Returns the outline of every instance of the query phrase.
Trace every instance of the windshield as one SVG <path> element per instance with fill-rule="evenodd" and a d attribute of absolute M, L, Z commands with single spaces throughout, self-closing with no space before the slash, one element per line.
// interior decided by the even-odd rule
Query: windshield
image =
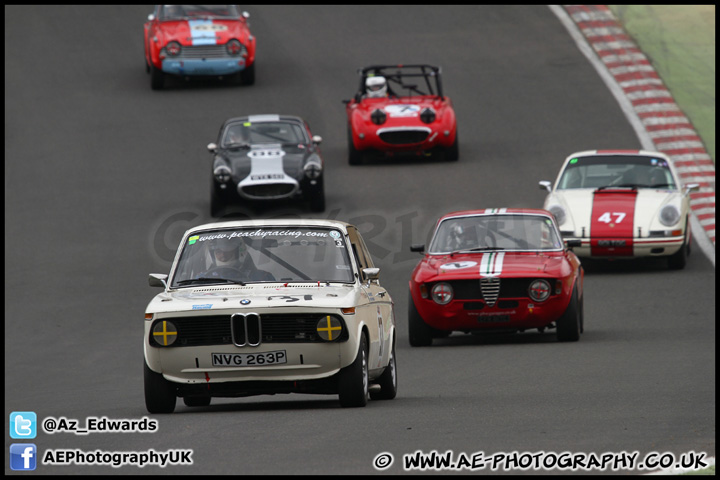
<path fill-rule="evenodd" d="M 639 156 L 608 156 L 597 155 L 591 156 L 574 158 L 569 161 L 562 174 L 556 188 L 560 190 L 582 188 L 623 187 L 676 189 L 677 188 L 667 161 L 659 158 Z"/>
<path fill-rule="evenodd" d="M 248 227 L 242 228 L 206 231 L 190 236 L 184 245 L 174 273 L 171 286 L 175 287 L 230 283 L 244 284 L 262 282 L 327 282 L 354 283 L 354 276 L 342 232 L 336 229 L 316 227 L 283 227 L 271 228 Z"/>
<path fill-rule="evenodd" d="M 557 250 L 562 248 L 562 243 L 556 228 L 550 218 L 540 215 L 506 214 L 508 215 L 479 215 L 447 218 L 440 223 L 431 242 L 428 253 L 439 254 L 466 251 L 478 251 L 498 249 L 507 250 Z"/>
<path fill-rule="evenodd" d="M 160 20 L 172 20 L 192 18 L 204 18 L 209 16 L 216 17 L 223 17 L 234 18 L 240 16 L 236 5 L 162 5 L 160 9 Z"/>
<path fill-rule="evenodd" d="M 278 121 L 270 122 L 253 123 L 248 121 L 240 123 L 234 123 L 227 126 L 224 132 L 221 144 L 223 147 L 246 146 L 260 144 L 302 144 L 307 143 L 307 139 L 304 133 L 303 127 L 298 123 Z"/>

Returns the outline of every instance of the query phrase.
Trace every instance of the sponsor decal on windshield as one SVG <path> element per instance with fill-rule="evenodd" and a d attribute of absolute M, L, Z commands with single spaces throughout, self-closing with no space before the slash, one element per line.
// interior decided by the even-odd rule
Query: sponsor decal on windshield
<path fill-rule="evenodd" d="M 192 245 L 197 242 L 202 242 L 219 239 L 246 238 L 264 238 L 281 237 L 304 238 L 322 238 L 335 237 L 332 233 L 325 230 L 315 231 L 285 230 L 266 230 L 261 228 L 256 230 L 238 231 L 231 232 L 215 233 L 204 235 L 197 235 L 190 237 L 188 243 Z"/>

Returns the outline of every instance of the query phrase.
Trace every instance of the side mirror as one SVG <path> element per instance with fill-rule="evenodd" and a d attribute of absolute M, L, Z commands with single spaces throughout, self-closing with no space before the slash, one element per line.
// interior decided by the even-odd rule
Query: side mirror
<path fill-rule="evenodd" d="M 209 143 L 207 146 L 207 149 L 212 153 L 216 153 L 217 149 L 217 144 L 213 143 Z"/>
<path fill-rule="evenodd" d="M 699 190 L 700 186 L 698 183 L 690 183 L 685 186 L 684 196 L 685 195 L 686 196 L 691 192 Z"/>
<path fill-rule="evenodd" d="M 352 101 L 350 100 L 345 99 L 341 101 L 343 102 L 342 103 L 346 105 L 350 103 Z"/>
<path fill-rule="evenodd" d="M 425 248 L 424 244 L 412 244 L 410 247 L 410 251 L 412 252 L 416 252 L 423 253 L 425 249 Z"/>
<path fill-rule="evenodd" d="M 242 18 L 243 16 L 246 20 L 249 19 L 250 15 L 247 11 L 243 11 L 241 12 Z"/>
<path fill-rule="evenodd" d="M 149 274 L 148 280 L 149 286 L 154 287 L 158 287 L 167 289 L 167 281 L 168 275 L 164 274 Z"/>
<path fill-rule="evenodd" d="M 151 21 L 155 20 L 155 15 L 152 13 L 148 15 L 148 21 L 153 22 Z"/>
<path fill-rule="evenodd" d="M 552 190 L 552 183 L 548 181 L 543 181 L 545 180 L 541 181 L 540 180 L 539 185 L 541 190 L 543 189 L 547 191 L 547 192 L 551 192 Z"/>
<path fill-rule="evenodd" d="M 373 282 L 378 283 L 379 281 L 379 273 L 380 269 L 376 267 L 374 268 L 365 268 L 364 267 L 363 272 L 368 280 L 368 283 Z"/>
<path fill-rule="evenodd" d="M 582 241 L 579 239 L 566 239 L 568 240 L 564 240 L 565 244 L 568 249 L 572 250 L 573 247 L 579 247 L 582 245 Z"/>
<path fill-rule="evenodd" d="M 312 142 L 317 145 L 319 145 L 322 141 L 322 137 L 318 135 L 314 135 L 312 138 Z"/>

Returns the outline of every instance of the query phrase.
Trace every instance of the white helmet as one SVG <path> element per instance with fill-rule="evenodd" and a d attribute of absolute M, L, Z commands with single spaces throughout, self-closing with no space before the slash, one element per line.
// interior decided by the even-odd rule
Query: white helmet
<path fill-rule="evenodd" d="M 385 97 L 387 93 L 387 83 L 385 77 L 381 76 L 373 76 L 367 78 L 365 84 L 367 93 L 367 97 L 372 98 L 378 98 Z"/>

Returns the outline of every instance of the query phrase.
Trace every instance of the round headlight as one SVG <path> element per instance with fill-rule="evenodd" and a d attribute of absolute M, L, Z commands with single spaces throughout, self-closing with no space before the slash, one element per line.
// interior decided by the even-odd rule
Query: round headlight
<path fill-rule="evenodd" d="M 166 51 L 169 56 L 176 56 L 180 54 L 182 49 L 181 45 L 177 42 L 173 41 L 168 43 L 166 47 Z"/>
<path fill-rule="evenodd" d="M 531 299 L 536 302 L 542 302 L 548 299 L 550 295 L 551 291 L 550 283 L 546 280 L 542 279 L 532 281 L 528 289 L 528 293 Z"/>
<path fill-rule="evenodd" d="M 678 209 L 673 205 L 665 205 L 661 210 L 659 214 L 659 219 L 662 224 L 666 226 L 671 226 L 677 224 L 680 219 L 680 213 Z"/>
<path fill-rule="evenodd" d="M 322 173 L 322 168 L 319 164 L 315 163 L 308 163 L 304 168 L 304 172 L 306 176 L 310 179 L 316 179 L 320 177 Z"/>
<path fill-rule="evenodd" d="M 437 303 L 441 305 L 445 305 L 451 301 L 453 297 L 453 289 L 448 283 L 442 282 L 433 286 L 431 293 L 433 300 Z"/>
<path fill-rule="evenodd" d="M 170 321 L 162 320 L 155 323 L 152 329 L 152 337 L 156 344 L 163 346 L 170 346 L 176 341 L 178 332 L 176 326 Z"/>
<path fill-rule="evenodd" d="M 240 55 L 240 54 L 243 50 L 243 46 L 241 42 L 240 41 L 236 39 L 232 39 L 226 44 L 226 48 L 229 55 L 234 56 Z"/>
<path fill-rule="evenodd" d="M 333 341 L 339 338 L 342 332 L 342 323 L 336 318 L 327 314 L 319 320 L 316 326 L 316 330 L 321 339 L 328 341 Z"/>
<path fill-rule="evenodd" d="M 557 205 L 552 205 L 548 210 L 552 213 L 556 220 L 559 226 L 563 225 L 564 224 L 566 219 L 566 215 L 565 211 L 561 206 Z"/>
<path fill-rule="evenodd" d="M 431 123 L 436 120 L 436 115 L 435 111 L 431 108 L 428 107 L 424 109 L 423 110 L 420 115 L 420 119 L 425 123 Z"/>
<path fill-rule="evenodd" d="M 225 166 L 220 166 L 215 169 L 213 173 L 216 180 L 220 183 L 225 183 L 231 181 L 231 172 L 229 168 Z"/>
<path fill-rule="evenodd" d="M 387 118 L 386 113 L 379 109 L 377 109 L 372 112 L 370 117 L 372 122 L 377 125 L 382 125 L 380 124 L 386 123 L 385 122 Z"/>

